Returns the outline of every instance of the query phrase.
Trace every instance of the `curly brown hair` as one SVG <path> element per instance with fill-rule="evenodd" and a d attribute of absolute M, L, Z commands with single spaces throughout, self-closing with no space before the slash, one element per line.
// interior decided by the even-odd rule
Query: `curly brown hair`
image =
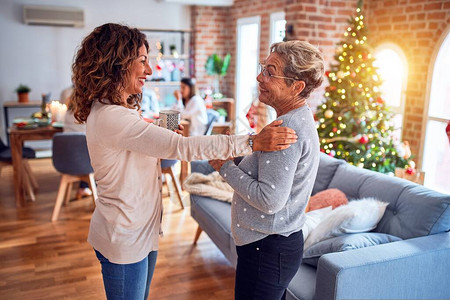
<path fill-rule="evenodd" d="M 93 101 L 97 100 L 104 104 L 118 105 L 125 106 L 121 98 L 122 92 L 130 75 L 129 70 L 132 63 L 138 56 L 139 49 L 143 44 L 149 52 L 149 46 L 144 34 L 137 29 L 118 24 L 108 23 L 98 27 L 83 40 L 81 46 L 77 52 L 73 65 L 72 64 L 74 89 L 71 105 L 73 105 L 74 116 L 79 123 L 85 123 L 90 113 Z M 141 94 L 133 94 L 127 100 L 127 107 L 140 109 Z"/>

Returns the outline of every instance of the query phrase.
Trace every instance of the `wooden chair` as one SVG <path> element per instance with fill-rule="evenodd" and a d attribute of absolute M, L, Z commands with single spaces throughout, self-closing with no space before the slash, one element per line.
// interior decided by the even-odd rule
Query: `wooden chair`
<path fill-rule="evenodd" d="M 35 201 L 35 193 L 39 187 L 36 179 L 30 167 L 28 160 L 36 157 L 35 152 L 32 148 L 24 147 L 22 156 L 23 156 L 21 173 L 23 177 L 23 186 L 24 190 L 28 195 L 32 201 Z M 0 139 L 0 175 L 1 173 L 1 169 L 4 167 L 12 164 L 11 150 L 9 146 L 8 148 Z"/>
<path fill-rule="evenodd" d="M 71 189 L 74 182 L 84 181 L 88 182 L 89 186 L 92 191 L 92 195 L 94 202 L 94 206 L 97 198 L 97 193 L 92 166 L 91 165 L 86 141 L 86 137 L 84 133 L 56 133 L 53 138 L 53 156 L 52 158 L 53 164 L 56 170 L 61 173 L 61 180 L 51 220 L 53 222 L 57 220 L 59 215 L 60 210 L 63 203 L 68 203 Z"/>
<path fill-rule="evenodd" d="M 179 161 L 177 160 L 173 160 L 161 159 L 161 164 L 162 174 L 164 177 L 166 186 L 168 187 L 167 184 L 167 179 L 165 175 L 167 174 L 170 176 L 176 191 L 180 204 L 182 209 L 184 209 L 184 205 L 182 200 L 181 187 L 180 183 L 174 172 L 174 165 Z"/>

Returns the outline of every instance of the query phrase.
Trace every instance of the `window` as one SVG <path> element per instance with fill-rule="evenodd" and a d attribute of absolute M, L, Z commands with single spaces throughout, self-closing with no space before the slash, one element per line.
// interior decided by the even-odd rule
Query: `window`
<path fill-rule="evenodd" d="M 384 81 L 381 87 L 381 91 L 382 97 L 395 114 L 393 121 L 395 129 L 394 135 L 400 140 L 401 136 L 401 132 L 403 125 L 403 120 L 407 74 L 407 62 L 402 50 L 396 44 L 383 44 L 375 50 L 374 54 L 375 60 L 374 64 L 378 69 L 378 73 Z"/>
<path fill-rule="evenodd" d="M 260 16 L 255 17 L 238 19 L 237 24 L 237 57 L 236 80 L 236 133 L 239 134 L 246 133 L 251 129 L 248 121 L 246 115 L 257 96 L 257 83 L 256 79 L 259 60 L 259 46 L 260 24 Z"/>
<path fill-rule="evenodd" d="M 285 37 L 285 26 L 286 28 L 285 12 L 275 12 L 270 15 L 270 45 L 274 43 L 283 41 Z M 271 107 L 267 105 L 267 117 L 268 123 L 272 122 L 276 118 L 276 114 L 275 110 Z"/>
<path fill-rule="evenodd" d="M 446 133 L 446 128 L 448 120 L 450 120 L 450 76 L 447 75 L 450 68 L 450 33 L 447 33 L 438 51 L 434 65 L 431 82 L 431 86 L 425 135 L 423 150 L 422 170 L 425 171 L 425 180 L 424 185 L 432 189 L 445 193 L 450 194 L 450 143 Z"/>
<path fill-rule="evenodd" d="M 285 29 L 286 25 L 285 14 L 284 12 L 275 12 L 270 15 L 270 44 L 283 41 L 285 37 Z"/>

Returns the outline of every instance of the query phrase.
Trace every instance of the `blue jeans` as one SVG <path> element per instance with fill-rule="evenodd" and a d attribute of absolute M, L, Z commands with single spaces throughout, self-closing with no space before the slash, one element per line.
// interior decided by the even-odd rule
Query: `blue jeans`
<path fill-rule="evenodd" d="M 236 246 L 238 256 L 236 272 L 235 291 L 235 300 L 277 300 L 284 299 L 287 287 L 299 268 L 301 263 L 303 251 L 303 235 L 301 230 L 286 237 L 279 235 L 270 235 L 263 239 L 243 246 Z"/>
<path fill-rule="evenodd" d="M 139 262 L 131 264 L 118 264 L 112 263 L 99 252 L 94 249 L 97 257 L 101 264 L 102 270 L 103 281 L 106 294 L 108 300 L 146 300 L 148 297 L 150 285 L 156 263 L 157 251 L 150 252 L 148 256 Z"/>

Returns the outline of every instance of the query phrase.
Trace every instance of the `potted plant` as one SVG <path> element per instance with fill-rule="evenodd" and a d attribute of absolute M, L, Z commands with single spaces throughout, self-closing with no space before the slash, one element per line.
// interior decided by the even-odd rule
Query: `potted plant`
<path fill-rule="evenodd" d="M 216 110 L 219 114 L 218 122 L 220 123 L 224 123 L 226 120 L 227 115 L 228 115 L 227 111 L 223 108 L 219 108 Z"/>
<path fill-rule="evenodd" d="M 24 103 L 29 102 L 29 93 L 31 90 L 31 88 L 25 85 L 21 84 L 15 90 L 18 95 L 18 102 L 20 103 Z"/>
<path fill-rule="evenodd" d="M 205 68 L 208 75 L 215 76 L 214 83 L 214 93 L 213 98 L 222 98 L 217 96 L 221 95 L 219 88 L 219 81 L 220 77 L 225 76 L 227 72 L 229 65 L 231 57 L 231 55 L 227 54 L 223 59 L 218 56 L 218 55 L 214 53 L 213 55 L 209 56 L 205 65 Z"/>

